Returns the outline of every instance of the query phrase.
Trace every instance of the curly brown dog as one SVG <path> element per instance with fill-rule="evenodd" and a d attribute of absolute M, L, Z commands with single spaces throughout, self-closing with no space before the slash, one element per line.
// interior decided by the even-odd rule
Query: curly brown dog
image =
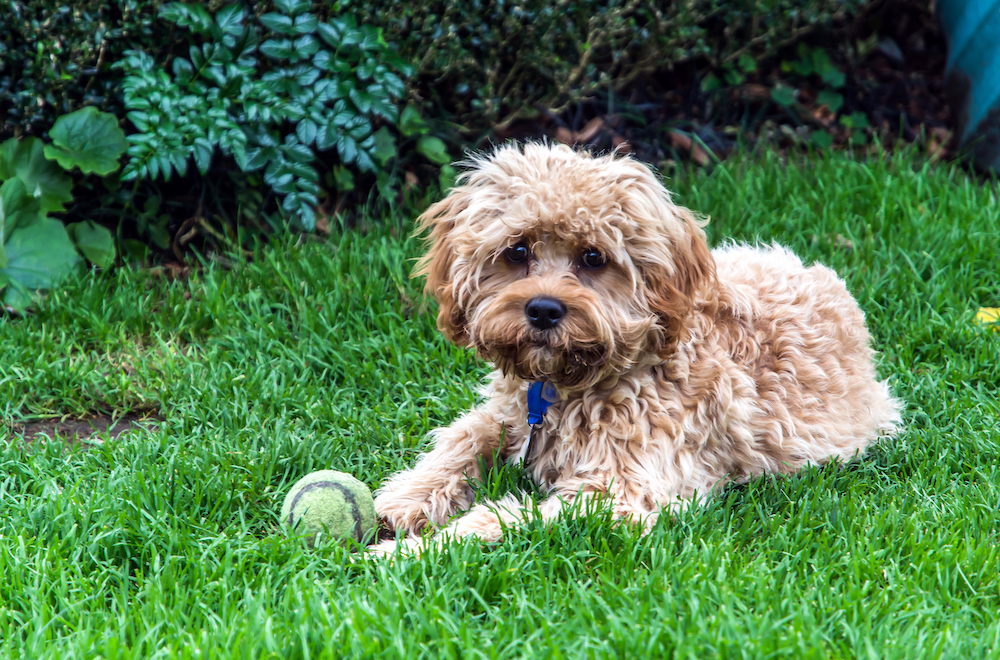
<path fill-rule="evenodd" d="M 822 265 L 807 267 L 785 248 L 727 245 L 710 251 L 696 216 L 672 202 L 670 194 L 647 167 L 629 157 L 596 157 L 561 146 L 530 144 L 498 148 L 491 156 L 477 159 L 446 198 L 431 207 L 418 221 L 429 234 L 430 249 L 416 268 L 439 303 L 438 326 L 450 341 L 470 347 L 496 367 L 483 390 L 483 403 L 433 434 L 433 446 L 413 468 L 393 476 L 378 491 L 375 510 L 393 528 L 407 532 L 403 546 L 418 548 L 421 535 L 439 526 L 434 538 L 474 535 L 489 543 L 500 539 L 503 528 L 537 515 L 548 522 L 579 498 L 610 497 L 615 515 L 650 528 L 662 511 L 670 511 L 707 496 L 729 481 L 743 481 L 764 473 L 788 474 L 808 465 L 856 459 L 875 439 L 896 432 L 900 406 L 876 375 L 865 317 L 837 274 Z M 536 505 L 517 497 L 475 506 L 453 520 L 475 500 L 470 481 L 479 477 L 480 461 L 498 454 L 506 460 L 524 460 L 530 476 L 550 495 Z M 385 540 L 376 551 L 391 552 L 398 543 Z"/>

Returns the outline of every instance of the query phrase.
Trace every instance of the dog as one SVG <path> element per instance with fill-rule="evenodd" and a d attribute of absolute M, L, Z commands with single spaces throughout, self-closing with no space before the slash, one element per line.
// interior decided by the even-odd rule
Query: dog
<path fill-rule="evenodd" d="M 532 143 L 498 147 L 491 155 L 475 157 L 446 198 L 431 206 L 417 221 L 430 247 L 415 269 L 439 304 L 437 325 L 448 340 L 473 350 L 496 368 L 482 390 L 482 403 L 432 434 L 433 446 L 412 468 L 389 478 L 376 492 L 375 507 L 381 519 L 400 536 L 374 546 L 378 553 L 422 549 L 421 538 L 477 537 L 487 544 L 501 539 L 504 529 L 534 518 L 552 522 L 570 507 L 595 498 L 609 499 L 614 517 L 651 529 L 662 512 L 675 512 L 729 484 L 767 473 L 786 475 L 807 466 L 855 460 L 877 439 L 893 435 L 900 425 L 900 405 L 877 375 L 864 315 L 838 275 L 823 265 L 806 266 L 785 247 L 727 244 L 710 251 L 700 219 L 677 204 L 650 169 L 627 155 L 596 156 L 563 146 Z M 523 462 L 529 476 L 549 495 L 537 504 L 522 496 L 476 504 L 472 484 L 494 459 Z"/>

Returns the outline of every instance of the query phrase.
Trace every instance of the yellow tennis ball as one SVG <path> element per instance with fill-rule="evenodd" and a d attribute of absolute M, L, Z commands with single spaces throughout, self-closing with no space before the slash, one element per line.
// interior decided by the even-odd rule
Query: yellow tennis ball
<path fill-rule="evenodd" d="M 311 548 L 322 538 L 349 539 L 364 544 L 373 536 L 376 524 L 376 516 L 371 492 L 365 484 L 348 474 L 331 470 L 323 470 L 308 474 L 294 484 L 286 496 L 281 511 L 282 525 L 290 532 L 302 536 Z"/>

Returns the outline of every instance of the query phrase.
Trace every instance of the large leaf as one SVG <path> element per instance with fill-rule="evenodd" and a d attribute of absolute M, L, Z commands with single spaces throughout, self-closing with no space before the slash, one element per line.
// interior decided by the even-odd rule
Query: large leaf
<path fill-rule="evenodd" d="M 106 228 L 90 221 L 72 223 L 66 226 L 67 233 L 76 244 L 77 248 L 89 261 L 102 268 L 107 268 L 113 264 L 115 257 L 115 251 L 114 240 L 110 231 Z"/>
<path fill-rule="evenodd" d="M 43 141 L 34 137 L 29 137 L 19 141 L 15 138 L 8 139 L 0 147 L 0 180 L 9 180 L 15 176 L 25 184 L 29 195 L 39 201 L 42 211 L 65 211 L 64 203 L 72 199 L 72 180 L 58 165 L 45 158 Z"/>
<path fill-rule="evenodd" d="M 18 282 L 5 280 L 3 271 L 0 269 L 0 289 L 6 285 L 6 289 L 3 292 L 3 304 L 18 311 L 23 311 L 31 304 L 32 300 L 29 292 Z"/>
<path fill-rule="evenodd" d="M 77 253 L 62 222 L 49 218 L 43 218 L 29 226 L 17 229 L 9 237 L 5 245 L 7 264 L 4 272 L 11 281 L 18 283 L 28 290 L 35 289 L 49 288 L 60 278 L 72 273 L 82 259 Z"/>
<path fill-rule="evenodd" d="M 447 164 L 450 160 L 446 145 L 443 141 L 436 137 L 425 135 L 419 139 L 416 147 L 417 151 L 423 155 L 432 162 L 439 165 Z"/>
<path fill-rule="evenodd" d="M 44 146 L 44 154 L 46 158 L 57 161 L 64 169 L 69 170 L 76 166 L 85 174 L 96 173 L 103 176 L 118 169 L 118 160 L 128 146 L 124 133 L 119 127 L 117 120 L 113 115 L 99 111 L 91 106 L 82 109 L 58 118 L 49 134 L 54 144 Z"/>
<path fill-rule="evenodd" d="M 20 178 L 15 177 L 7 180 L 0 187 L 0 245 L 19 228 L 23 228 L 34 224 L 44 216 L 40 209 L 40 202 L 28 194 L 26 186 Z"/>

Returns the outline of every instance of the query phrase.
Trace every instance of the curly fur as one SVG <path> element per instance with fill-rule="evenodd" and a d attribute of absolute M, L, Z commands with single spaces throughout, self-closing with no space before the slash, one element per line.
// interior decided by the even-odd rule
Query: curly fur
<path fill-rule="evenodd" d="M 561 146 L 528 144 L 498 148 L 491 156 L 474 159 L 457 188 L 418 219 L 430 248 L 416 268 L 439 303 L 438 327 L 452 341 L 470 347 L 497 367 L 484 389 L 485 402 L 433 434 L 433 448 L 411 469 L 391 477 L 376 494 L 376 510 L 389 525 L 410 534 L 403 543 L 414 548 L 430 525 L 443 527 L 436 537 L 475 535 L 488 542 L 500 539 L 503 528 L 537 513 L 549 521 L 579 497 L 610 496 L 615 515 L 650 527 L 660 514 L 704 497 L 731 481 L 744 481 L 764 473 L 789 474 L 807 465 L 855 459 L 876 439 L 896 432 L 900 407 L 877 377 L 863 314 L 835 272 L 819 264 L 806 268 L 794 254 L 779 246 L 726 245 L 710 251 L 694 214 L 679 206 L 647 167 L 627 157 L 596 157 Z M 469 481 L 479 477 L 480 459 L 518 456 L 528 436 L 526 390 L 536 380 L 552 381 L 560 393 L 532 442 L 527 469 L 551 495 L 535 508 L 516 498 L 476 506 L 452 521 L 475 500 Z M 541 295 L 557 298 L 567 307 L 565 317 L 553 328 L 538 331 L 525 317 L 526 302 Z M 507 248 L 523 241 L 532 253 L 527 264 L 512 264 L 502 256 Z M 579 255 L 590 247 L 608 258 L 604 268 L 585 268 Z M 397 546 L 390 540 L 377 548 L 384 553 Z"/>

